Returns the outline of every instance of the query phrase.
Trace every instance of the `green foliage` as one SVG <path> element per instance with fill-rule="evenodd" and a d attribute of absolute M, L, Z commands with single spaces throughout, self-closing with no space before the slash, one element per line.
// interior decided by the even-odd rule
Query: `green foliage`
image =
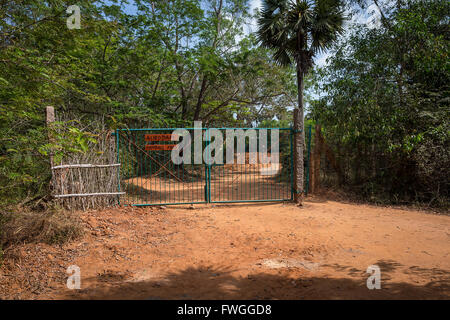
<path fill-rule="evenodd" d="M 75 3 L 81 7 L 81 30 L 69 30 L 66 26 L 66 8 L 74 3 L 70 1 L 6 1 L 0 5 L 0 205 L 29 202 L 47 196 L 50 176 L 49 156 L 53 155 L 56 164 L 68 153 L 86 152 L 88 145 L 97 137 L 80 129 L 85 122 L 105 118 L 111 129 L 127 127 L 170 127 L 191 126 L 193 120 L 202 120 L 205 126 L 236 126 L 254 124 L 268 118 L 286 119 L 286 107 L 292 102 L 292 70 L 278 68 L 271 60 L 269 51 L 257 47 L 255 37 L 241 32 L 251 17 L 246 0 L 220 0 L 207 2 L 198 0 L 155 1 L 145 0 L 127 1 L 136 8 L 133 13 L 121 1 L 96 1 L 82 0 Z M 78 122 L 57 122 L 50 128 L 45 127 L 45 107 L 50 105 L 55 107 L 57 117 L 64 113 Z"/>
<path fill-rule="evenodd" d="M 108 123 L 110 129 L 133 127 L 174 127 L 191 126 L 194 120 L 202 120 L 204 126 L 287 126 L 291 119 L 290 108 L 297 103 L 295 73 L 306 73 L 312 64 L 312 57 L 330 46 L 342 30 L 341 2 L 336 0 L 298 1 L 266 1 L 258 21 L 260 27 L 257 36 L 242 32 L 252 17 L 246 0 L 186 0 L 164 1 L 141 0 L 127 1 L 136 10 L 128 10 L 122 1 L 78 1 L 81 11 L 81 30 L 68 30 L 66 9 L 72 2 L 63 0 L 47 1 L 3 1 L 0 7 L 0 205 L 29 202 L 47 196 L 50 176 L 49 154 L 58 162 L 69 153 L 85 152 L 96 139 L 96 135 L 77 128 L 100 117 Z M 448 2 L 442 0 L 410 1 L 390 1 L 388 10 L 382 9 L 385 17 L 380 28 L 353 27 L 349 36 L 333 49 L 334 56 L 326 70 L 317 69 L 307 81 L 307 87 L 316 86 L 316 94 L 309 95 L 311 119 L 322 124 L 324 134 L 340 160 L 350 166 L 346 171 L 347 179 L 370 198 L 375 194 L 389 194 L 400 202 L 418 200 L 438 204 L 448 194 L 449 140 L 449 97 Z M 48 129 L 45 122 L 45 106 L 55 106 L 57 116 L 66 113 L 78 123 L 58 122 Z M 278 64 L 296 60 L 297 68 L 281 68 Z M 304 36 L 302 43 L 294 37 L 300 30 Z M 362 0 L 355 0 L 351 3 L 366 3 Z M 258 47 L 261 40 L 266 47 Z"/>
<path fill-rule="evenodd" d="M 311 116 L 322 124 L 326 138 L 338 154 L 342 166 L 347 166 L 347 180 L 368 199 L 376 197 L 387 199 L 398 203 L 416 201 L 437 205 L 441 198 L 448 198 L 450 177 L 447 169 L 450 165 L 449 142 L 449 80 L 450 61 L 449 56 L 448 20 L 450 7 L 448 1 L 435 0 L 431 1 L 405 1 L 399 6 L 391 6 L 389 11 L 382 7 L 384 18 L 380 28 L 371 28 L 364 26 L 355 27 L 348 37 L 334 48 L 334 55 L 326 69 L 315 70 L 315 91 L 323 94 L 321 99 L 310 98 Z"/>
<path fill-rule="evenodd" d="M 340 0 L 299 0 L 295 1 L 287 0 L 264 0 L 263 8 L 258 18 L 257 38 L 262 47 L 273 51 L 273 58 L 280 66 L 288 66 L 295 65 L 297 85 L 298 110 L 300 115 L 292 126 L 303 133 L 296 135 L 293 144 L 295 168 L 293 188 L 304 190 L 304 139 L 304 79 L 313 65 L 313 56 L 329 48 L 336 40 L 343 30 L 344 15 L 342 9 L 342 4 Z M 284 159 L 288 159 L 283 165 L 283 173 L 286 177 L 287 169 L 291 167 L 288 163 L 291 159 L 285 155 Z M 294 199 L 297 204 L 301 202 L 300 194 L 296 193 Z M 286 155 L 286 150 L 281 151 Z"/>
<path fill-rule="evenodd" d="M 342 11 L 342 3 L 338 0 L 319 0 L 313 1 L 265 0 L 263 4 L 264 6 L 258 21 L 258 38 L 262 45 L 275 51 L 274 58 L 280 65 L 286 66 L 295 63 L 300 70 L 306 74 L 312 65 L 312 56 L 329 48 L 337 38 L 337 36 L 343 32 L 344 15 Z"/>
<path fill-rule="evenodd" d="M 89 150 L 88 142 L 97 143 L 95 136 L 97 135 L 83 131 L 76 127 L 70 125 L 71 122 L 78 122 L 76 121 L 69 121 L 67 122 L 56 122 L 52 123 L 50 128 L 48 128 L 48 136 L 52 136 L 52 142 L 41 145 L 38 150 L 42 155 L 47 156 L 52 155 L 55 163 L 60 163 L 67 154 L 72 153 L 85 153 Z"/>

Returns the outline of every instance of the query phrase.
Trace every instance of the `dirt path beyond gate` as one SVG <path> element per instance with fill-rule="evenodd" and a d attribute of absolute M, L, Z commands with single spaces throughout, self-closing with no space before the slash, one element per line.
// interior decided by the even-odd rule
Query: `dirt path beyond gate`
<path fill-rule="evenodd" d="M 281 203 L 182 206 L 163 208 L 118 208 L 80 213 L 85 223 L 86 235 L 79 241 L 60 247 L 37 244 L 24 245 L 16 249 L 16 259 L 14 263 L 5 262 L 1 275 L 0 298 L 74 299 L 325 299 L 405 299 L 450 298 L 450 217 L 416 211 L 350 204 L 318 199 L 307 201 L 303 208 Z M 79 266 L 81 271 L 81 290 L 66 289 L 66 268 L 73 264 Z M 365 284 L 369 275 L 366 271 L 369 265 L 377 265 L 381 272 L 381 290 L 369 290 Z"/>

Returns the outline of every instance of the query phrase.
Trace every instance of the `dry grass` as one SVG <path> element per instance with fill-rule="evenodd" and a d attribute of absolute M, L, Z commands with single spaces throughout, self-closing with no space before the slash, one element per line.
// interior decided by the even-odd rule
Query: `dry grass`
<path fill-rule="evenodd" d="M 15 210 L 4 210 L 0 214 L 2 222 L 0 225 L 0 247 L 6 248 L 15 244 L 31 242 L 41 242 L 49 244 L 59 244 L 73 240 L 79 237 L 83 234 L 83 228 L 81 220 L 76 213 L 59 209 L 48 209 L 44 211 L 34 211 L 24 208 L 15 208 Z"/>

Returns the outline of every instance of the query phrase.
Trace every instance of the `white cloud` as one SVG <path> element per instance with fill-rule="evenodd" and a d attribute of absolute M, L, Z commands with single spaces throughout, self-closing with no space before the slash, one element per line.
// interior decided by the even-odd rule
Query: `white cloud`
<path fill-rule="evenodd" d="M 323 67 L 327 65 L 326 60 L 327 58 L 331 56 L 331 53 L 328 51 L 325 52 L 315 57 L 315 64 L 319 67 Z"/>
<path fill-rule="evenodd" d="M 260 0 L 250 0 L 250 7 L 252 11 L 256 8 L 257 8 L 261 7 L 262 3 L 262 1 Z"/>
<path fill-rule="evenodd" d="M 366 12 L 369 16 L 366 20 L 365 22 L 368 26 L 370 28 L 380 28 L 381 26 L 381 13 L 378 7 L 374 4 L 373 4 L 367 8 Z"/>
<path fill-rule="evenodd" d="M 260 8 L 261 8 L 262 4 L 262 0 L 251 0 L 249 1 L 250 9 L 250 13 L 254 14 L 255 9 Z M 248 33 L 255 32 L 257 27 L 257 23 L 256 19 L 252 19 L 248 25 L 248 27 L 246 31 Z"/>
<path fill-rule="evenodd" d="M 262 1 L 260 0 L 250 0 L 250 7 L 252 11 L 257 8 L 261 7 L 262 5 Z"/>

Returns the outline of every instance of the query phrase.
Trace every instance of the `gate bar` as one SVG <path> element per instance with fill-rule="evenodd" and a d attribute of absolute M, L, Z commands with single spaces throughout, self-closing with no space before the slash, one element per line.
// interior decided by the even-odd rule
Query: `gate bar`
<path fill-rule="evenodd" d="M 151 130 L 153 131 L 174 130 L 182 129 L 187 130 L 202 130 L 209 129 L 206 127 L 200 127 L 196 128 L 140 128 L 120 129 L 116 129 L 119 131 L 147 131 Z M 222 130 L 231 129 L 235 130 L 238 129 L 246 130 L 251 129 L 259 130 L 263 129 L 268 130 L 275 130 L 273 129 L 280 130 L 291 130 L 293 129 L 288 127 L 286 128 L 253 128 L 249 127 L 245 128 L 229 127 L 223 127 L 221 128 L 213 128 L 215 129 Z"/>

